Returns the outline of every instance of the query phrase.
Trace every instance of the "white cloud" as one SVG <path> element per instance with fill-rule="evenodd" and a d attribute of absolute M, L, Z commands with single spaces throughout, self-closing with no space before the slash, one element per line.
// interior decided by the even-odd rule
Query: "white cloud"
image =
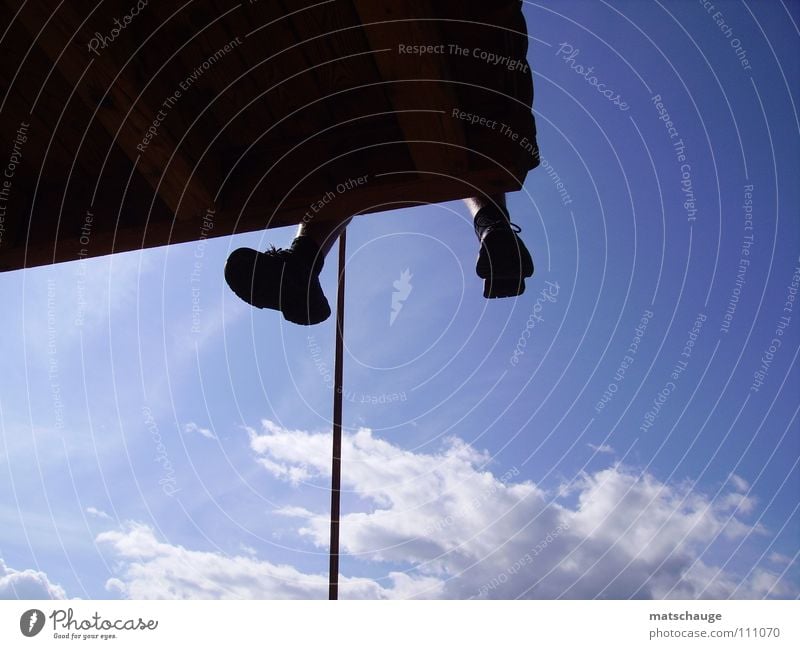
<path fill-rule="evenodd" d="M 745 492 L 749 490 L 750 486 L 748 482 L 744 479 L 736 474 L 732 473 L 729 477 L 729 480 L 735 490 L 739 492 Z"/>
<path fill-rule="evenodd" d="M 370 562 L 399 562 L 414 568 L 417 573 L 438 579 L 445 597 L 464 598 L 469 596 L 563 598 L 687 597 L 760 596 L 792 591 L 792 585 L 767 586 L 772 573 L 755 571 L 745 581 L 706 563 L 705 551 L 712 544 L 761 535 L 764 529 L 741 518 L 752 511 L 755 500 L 730 490 L 713 499 L 689 484 L 672 485 L 620 465 L 578 477 L 564 492 L 551 493 L 532 482 L 510 482 L 483 469 L 490 458 L 455 437 L 438 453 L 414 453 L 375 437 L 365 428 L 343 439 L 343 486 L 375 506 L 343 515 L 341 549 Z M 330 471 L 330 435 L 287 430 L 264 420 L 261 435 L 250 429 L 250 442 L 259 462 L 277 478 L 293 482 L 328 478 Z M 299 533 L 323 549 L 328 543 L 328 514 L 287 507 L 281 513 L 300 519 Z M 750 487 L 741 478 L 731 476 L 732 485 L 738 491 Z"/>
<path fill-rule="evenodd" d="M 754 497 L 749 497 L 740 493 L 729 493 L 721 498 L 720 506 L 723 508 L 728 508 L 733 510 L 737 510 L 744 514 L 752 512 L 758 500 Z"/>
<path fill-rule="evenodd" d="M 614 448 L 607 444 L 596 445 L 589 443 L 586 445 L 591 449 L 597 453 L 613 454 L 616 452 Z"/>
<path fill-rule="evenodd" d="M 0 558 L 0 600 L 17 599 L 30 600 L 45 599 L 66 599 L 66 594 L 61 586 L 52 583 L 44 572 L 28 569 L 20 571 L 8 567 L 4 561 Z"/>
<path fill-rule="evenodd" d="M 194 422 L 189 422 L 184 425 L 184 432 L 188 434 L 196 433 L 208 439 L 216 439 L 216 435 L 209 429 L 200 427 Z"/>
<path fill-rule="evenodd" d="M 243 543 L 239 545 L 240 550 L 247 555 L 255 558 L 258 554 L 257 550 L 251 546 L 247 545 Z"/>
<path fill-rule="evenodd" d="M 739 585 L 738 588 L 741 592 L 735 592 L 735 596 L 747 599 L 752 599 L 762 597 L 765 595 L 778 598 L 797 598 L 797 593 L 786 580 L 781 579 L 780 575 L 761 568 L 756 568 L 753 572 L 752 576 L 745 582 Z"/>
<path fill-rule="evenodd" d="M 798 588 L 765 562 L 740 566 L 745 575 L 715 566 L 738 562 L 724 553 L 758 539 L 766 530 L 742 519 L 753 507 L 742 506 L 744 494 L 730 490 L 713 499 L 690 483 L 665 484 L 653 476 L 618 464 L 580 477 L 553 493 L 529 481 L 513 481 L 520 474 L 515 468 L 499 477 L 486 469 L 492 458 L 457 438 L 450 438 L 438 452 L 413 452 L 376 437 L 366 428 L 343 437 L 343 490 L 361 498 L 347 500 L 350 508 L 342 516 L 341 547 L 353 572 L 359 572 L 355 557 L 370 575 L 390 564 L 383 578 L 342 577 L 343 598 L 568 598 L 661 598 L 794 597 Z M 260 560 L 249 547 L 236 556 L 193 550 L 158 540 L 150 526 L 132 522 L 121 529 L 100 534 L 96 539 L 110 547 L 122 572 L 106 583 L 109 590 L 131 598 L 325 598 L 328 575 L 305 573 L 292 566 Z M 330 475 L 330 434 L 285 429 L 263 420 L 261 433 L 249 428 L 250 444 L 259 463 L 276 478 L 298 485 L 304 480 L 326 485 Z M 289 504 L 276 512 L 294 522 L 298 546 L 305 540 L 324 553 L 328 545 L 329 514 Z M 735 490 L 743 485 L 732 480 Z"/>
<path fill-rule="evenodd" d="M 86 513 L 97 518 L 107 520 L 111 520 L 111 516 L 104 511 L 98 509 L 92 506 L 86 507 Z"/>
<path fill-rule="evenodd" d="M 794 559 L 790 557 L 780 553 L 776 552 L 772 552 L 768 557 L 768 561 L 781 565 L 790 565 L 794 563 Z"/>
<path fill-rule="evenodd" d="M 120 530 L 101 533 L 96 541 L 109 545 L 124 567 L 120 578 L 111 578 L 106 583 L 107 590 L 132 599 L 326 599 L 328 594 L 328 578 L 326 574 L 306 574 L 289 565 L 281 565 L 255 559 L 251 556 L 227 556 L 213 552 L 189 550 L 181 546 L 158 541 L 151 527 L 140 523 L 130 523 Z M 409 597 L 429 579 L 416 580 L 402 573 L 390 573 L 388 577 L 391 587 L 385 587 L 370 579 L 343 578 L 340 583 L 340 591 L 343 597 L 376 599 Z"/>

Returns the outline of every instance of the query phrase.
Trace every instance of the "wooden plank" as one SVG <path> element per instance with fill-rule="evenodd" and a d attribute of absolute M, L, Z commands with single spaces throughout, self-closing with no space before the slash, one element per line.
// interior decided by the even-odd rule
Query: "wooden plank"
<path fill-rule="evenodd" d="M 294 14 L 290 19 L 301 44 L 298 48 L 305 58 L 307 75 L 317 81 L 313 85 L 315 99 L 326 98 L 321 102 L 332 118 L 323 123 L 331 123 L 353 118 L 363 113 L 366 107 L 374 111 L 392 109 L 384 88 L 379 85 L 382 79 L 371 55 L 371 47 L 362 29 L 360 20 L 351 3 L 346 0 L 319 5 L 302 13 Z"/>
<path fill-rule="evenodd" d="M 93 111 L 105 96 L 97 111 L 97 118 L 110 134 L 116 135 L 116 143 L 132 162 L 138 158 L 142 174 L 176 214 L 181 203 L 181 218 L 194 218 L 214 203 L 201 177 L 190 176 L 193 165 L 176 146 L 176 141 L 163 124 L 142 153 L 137 147 L 141 146 L 144 136 L 156 120 L 158 112 L 142 101 L 130 106 L 141 89 L 131 79 L 133 73 L 125 68 L 121 71 L 108 51 L 101 50 L 95 55 L 89 51 L 87 45 L 94 36 L 90 27 L 79 28 L 84 18 L 74 10 L 70 3 L 63 3 L 55 14 L 45 0 L 29 0 L 20 14 L 19 21 L 32 36 L 36 35 L 44 24 L 49 26 L 36 43 L 52 62 L 57 62 L 58 70 L 68 83 L 77 85 L 77 93 L 89 111 Z M 125 15 L 128 3 L 114 3 L 103 15 L 104 19 L 113 14 L 112 9 L 120 9 L 119 15 Z M 91 63 L 91 68 L 79 84 L 80 79 Z M 66 53 L 60 57 L 64 44 L 68 44 Z M 127 29 L 135 28 L 133 23 Z"/>
<path fill-rule="evenodd" d="M 423 20 L 405 20 L 412 15 L 436 17 L 428 2 L 421 0 L 407 0 L 401 3 L 375 2 L 371 0 L 353 0 L 353 4 L 364 26 L 364 31 L 373 50 L 379 51 L 374 58 L 385 84 L 385 89 L 395 110 L 417 168 L 421 170 L 435 170 L 457 174 L 467 170 L 466 140 L 462 125 L 449 117 L 450 110 L 461 105 L 455 89 L 445 81 L 449 78 L 444 56 L 416 56 L 400 53 L 399 45 L 441 45 L 444 41 L 434 22 Z M 431 141 L 444 143 L 440 147 L 418 146 L 417 141 Z M 429 110 L 427 114 L 402 112 L 408 110 Z"/>

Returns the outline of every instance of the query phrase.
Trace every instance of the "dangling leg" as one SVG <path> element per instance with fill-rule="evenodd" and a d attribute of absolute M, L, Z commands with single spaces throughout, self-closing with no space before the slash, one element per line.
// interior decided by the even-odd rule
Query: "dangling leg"
<path fill-rule="evenodd" d="M 507 209 L 506 204 L 506 198 L 505 194 L 496 194 L 492 195 L 478 196 L 464 199 L 464 201 L 470 210 L 473 219 L 480 209 L 487 206 L 496 206 L 502 209 Z"/>
<path fill-rule="evenodd" d="M 306 237 L 310 238 L 316 245 L 322 258 L 326 257 L 331 248 L 338 238 L 341 233 L 347 226 L 353 218 L 352 216 L 340 221 L 311 221 L 307 223 L 300 222 L 295 239 Z"/>
<path fill-rule="evenodd" d="M 289 249 L 271 248 L 263 253 L 247 248 L 238 248 L 228 258 L 225 269 L 225 278 L 231 289 L 243 300 L 256 307 L 279 310 L 289 322 L 306 325 L 316 324 L 327 319 L 332 311 L 318 281 L 325 257 L 340 234 L 353 217 L 348 217 L 340 221 L 313 221 L 300 224 L 296 236 Z"/>
<path fill-rule="evenodd" d="M 480 249 L 476 267 L 476 274 L 484 280 L 484 297 L 489 298 L 511 297 L 522 294 L 525 289 L 525 278 L 533 275 L 534 267 L 530 254 L 524 243 L 517 235 L 521 229 L 511 222 L 506 204 L 505 193 L 465 199 L 473 218 L 474 228 L 480 244 Z"/>

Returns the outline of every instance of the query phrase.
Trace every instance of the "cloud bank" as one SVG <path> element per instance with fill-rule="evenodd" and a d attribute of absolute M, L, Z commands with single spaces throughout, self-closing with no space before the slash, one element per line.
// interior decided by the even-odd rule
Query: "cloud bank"
<path fill-rule="evenodd" d="M 17 570 L 10 567 L 0 558 L 0 599 L 6 600 L 11 599 L 37 600 L 42 599 L 66 599 L 65 591 L 60 585 L 52 583 L 44 572 L 31 569 Z"/>
<path fill-rule="evenodd" d="M 491 457 L 457 438 L 450 438 L 436 453 L 410 452 L 362 429 L 343 438 L 343 489 L 358 496 L 359 508 L 342 515 L 341 551 L 359 559 L 368 575 L 386 568 L 382 579 L 343 576 L 341 596 L 351 598 L 650 598 L 796 597 L 798 588 L 783 577 L 782 565 L 768 560 L 747 566 L 742 575 L 714 564 L 714 557 L 730 558 L 733 547 L 761 539 L 768 531 L 747 520 L 755 505 L 745 481 L 733 475 L 716 498 L 700 491 L 692 483 L 666 484 L 652 476 L 618 464 L 584 475 L 552 492 L 520 478 L 517 466 L 499 476 L 487 469 Z M 324 598 L 327 593 L 327 575 L 303 573 L 289 565 L 279 565 L 254 558 L 191 550 L 158 540 L 150 526 L 133 522 L 121 529 L 100 534 L 98 541 L 108 545 L 123 567 L 122 575 L 106 585 L 130 598 L 222 598 Z M 275 478 L 302 488 L 303 482 L 326 483 L 330 473 L 330 434 L 286 429 L 264 420 L 260 431 L 247 430 L 256 461 Z M 329 514 L 288 505 L 277 512 L 296 522 L 297 541 L 324 551 L 328 544 Z"/>

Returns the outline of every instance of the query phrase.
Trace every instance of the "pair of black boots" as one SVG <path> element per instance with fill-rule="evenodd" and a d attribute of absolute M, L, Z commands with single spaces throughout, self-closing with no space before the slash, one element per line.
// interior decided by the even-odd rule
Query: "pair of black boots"
<path fill-rule="evenodd" d="M 238 297 L 255 307 L 280 310 L 286 320 L 297 324 L 314 325 L 330 317 L 331 309 L 319 283 L 319 275 L 325 260 L 314 240 L 308 236 L 297 236 L 289 249 L 271 248 L 263 253 L 249 248 L 240 248 L 231 253 L 225 266 L 225 278 L 230 287 Z M 481 245 L 476 266 L 476 274 L 484 280 L 484 298 L 514 297 L 525 291 L 525 278 L 533 275 L 533 262 L 525 245 L 518 236 L 520 228 L 511 222 L 505 208 L 489 205 L 480 209 L 474 218 L 475 231 Z"/>

